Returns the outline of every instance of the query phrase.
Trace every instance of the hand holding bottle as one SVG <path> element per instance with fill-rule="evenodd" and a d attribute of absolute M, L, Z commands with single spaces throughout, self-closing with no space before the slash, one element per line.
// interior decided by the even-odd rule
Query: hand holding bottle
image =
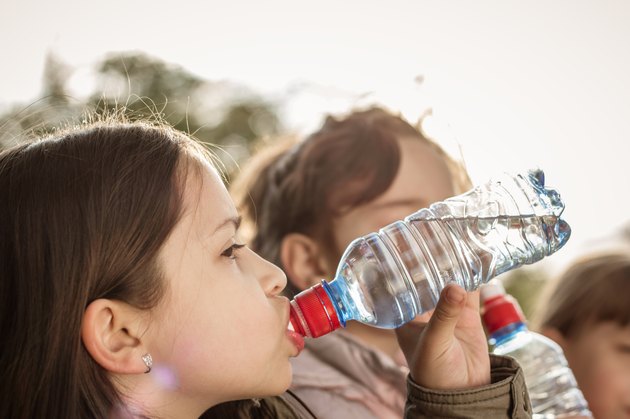
<path fill-rule="evenodd" d="M 454 284 L 449 284 L 442 291 L 437 305 L 427 323 L 413 321 L 396 329 L 398 340 L 408 362 L 412 379 L 418 384 L 424 387 L 438 390 L 461 389 L 482 386 L 490 383 L 490 362 L 486 340 L 479 313 L 479 292 L 466 293 L 464 289 Z"/>

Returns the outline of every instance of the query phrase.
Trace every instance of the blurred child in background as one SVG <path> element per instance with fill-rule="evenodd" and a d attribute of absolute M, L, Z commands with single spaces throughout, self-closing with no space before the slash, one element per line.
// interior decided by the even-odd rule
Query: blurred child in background
<path fill-rule="evenodd" d="M 577 261 L 545 291 L 545 297 L 541 300 L 535 323 L 541 332 L 557 342 L 563 349 L 570 366 L 594 416 L 599 419 L 630 418 L 630 253 L 608 251 L 604 253 L 594 253 Z"/>

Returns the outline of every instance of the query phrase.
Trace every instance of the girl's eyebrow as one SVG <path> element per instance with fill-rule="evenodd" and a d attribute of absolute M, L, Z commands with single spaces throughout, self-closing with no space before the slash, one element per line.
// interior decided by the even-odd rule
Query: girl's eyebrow
<path fill-rule="evenodd" d="M 238 230 L 240 226 L 242 221 L 242 217 L 240 216 L 234 216 L 236 217 L 232 217 L 228 218 L 219 224 L 212 234 L 214 234 L 218 231 L 227 227 L 231 225 L 233 226 L 235 230 Z"/>

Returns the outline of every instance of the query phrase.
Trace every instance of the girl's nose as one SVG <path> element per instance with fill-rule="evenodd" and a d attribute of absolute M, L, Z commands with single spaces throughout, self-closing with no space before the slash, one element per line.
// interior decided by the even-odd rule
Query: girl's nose
<path fill-rule="evenodd" d="M 277 266 L 266 260 L 257 254 L 255 256 L 259 262 L 258 269 L 260 269 L 259 280 L 266 295 L 279 295 L 286 286 L 287 282 L 287 278 L 284 272 Z"/>

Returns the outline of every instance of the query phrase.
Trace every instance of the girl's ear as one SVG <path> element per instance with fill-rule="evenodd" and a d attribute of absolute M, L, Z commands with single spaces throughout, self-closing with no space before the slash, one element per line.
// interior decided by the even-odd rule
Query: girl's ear
<path fill-rule="evenodd" d="M 142 358 L 148 351 L 142 341 L 142 335 L 146 327 L 146 323 L 143 319 L 141 312 L 122 302 L 105 299 L 98 299 L 89 304 L 83 315 L 81 334 L 82 340 L 88 352 L 97 363 L 110 372 L 125 374 L 136 374 L 146 372 L 147 368 Z"/>
<path fill-rule="evenodd" d="M 329 272 L 325 257 L 316 241 L 306 235 L 298 233 L 291 233 L 283 238 L 280 249 L 280 257 L 282 265 L 289 281 L 300 290 L 306 289 L 315 284 L 320 282 L 323 277 Z"/>
<path fill-rule="evenodd" d="M 562 350 L 566 352 L 568 348 L 567 347 L 567 341 L 565 337 L 555 328 L 549 327 L 543 327 L 541 330 L 541 334 L 551 339 L 561 346 Z"/>

